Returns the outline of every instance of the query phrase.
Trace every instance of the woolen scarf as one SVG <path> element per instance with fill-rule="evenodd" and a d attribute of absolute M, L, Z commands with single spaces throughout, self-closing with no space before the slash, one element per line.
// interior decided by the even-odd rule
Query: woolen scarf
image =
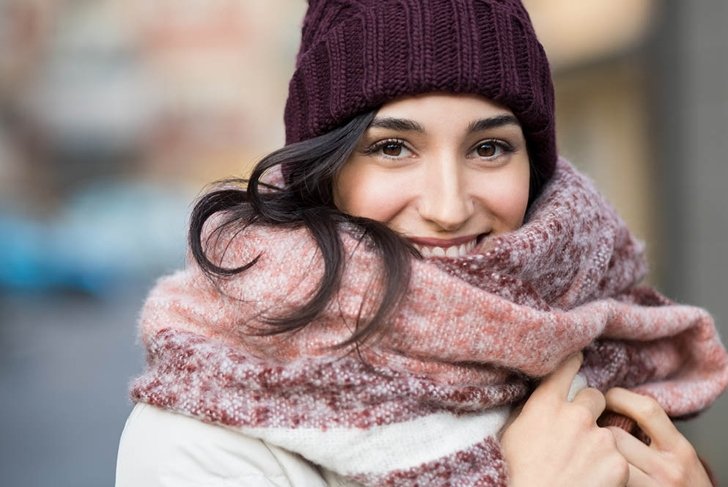
<path fill-rule="evenodd" d="M 273 336 L 255 334 L 266 327 L 264 319 L 292 312 L 312 295 L 322 274 L 322 257 L 307 231 L 256 226 L 210 239 L 209 255 L 224 266 L 235 267 L 259 257 L 252 268 L 231 278 L 211 279 L 191 261 L 187 269 L 162 279 L 150 295 L 141 315 L 141 335 L 148 354 L 148 370 L 132 384 L 132 399 L 234 429 L 299 454 L 314 463 L 364 485 L 411 485 L 506 486 L 508 475 L 498 438 L 513 406 L 523 401 L 538 380 L 576 351 L 587 350 L 583 373 L 589 384 L 602 390 L 618 385 L 655 398 L 672 418 L 692 415 L 709 406 L 728 385 L 728 358 L 709 314 L 702 309 L 672 303 L 652 289 L 638 285 L 646 270 L 642 247 L 587 179 L 561 159 L 554 176 L 529 211 L 526 223 L 516 231 L 485 239 L 470 255 L 458 258 L 413 259 L 411 283 L 384 334 L 360 347 L 339 350 L 332 347 L 349 337 L 360 319 L 371 316 L 381 285 L 381 265 L 375 251 L 351 229 L 341 230 L 348 258 L 340 290 L 322 315 L 299 332 Z"/>

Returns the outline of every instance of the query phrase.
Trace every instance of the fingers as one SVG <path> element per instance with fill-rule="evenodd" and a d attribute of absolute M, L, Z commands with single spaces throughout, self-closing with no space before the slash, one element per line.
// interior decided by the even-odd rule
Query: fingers
<path fill-rule="evenodd" d="M 609 427 L 619 452 L 630 465 L 630 477 L 629 486 L 692 487 L 702 486 L 709 487 L 712 483 L 704 467 L 689 442 L 682 436 L 670 449 L 662 450 L 655 446 L 655 442 L 648 446 L 620 428 Z"/>
<path fill-rule="evenodd" d="M 658 483 L 657 483 L 648 475 L 635 466 L 630 464 L 629 467 L 629 480 L 626 486 L 629 487 L 660 487 Z"/>
<path fill-rule="evenodd" d="M 588 387 L 588 383 L 586 377 L 580 373 L 577 373 L 574 378 L 570 386 L 567 396 L 567 401 L 573 401 L 573 400 L 577 393 L 583 389 Z"/>
<path fill-rule="evenodd" d="M 605 409 L 606 402 L 602 393 L 595 389 L 586 387 L 586 380 L 577 374 L 583 361 L 583 354 L 578 353 L 565 360 L 553 373 L 546 377 L 534 392 L 524 408 L 543 408 L 548 404 L 559 409 L 565 403 L 571 403 L 579 407 L 574 414 L 580 414 L 581 421 L 585 424 L 595 423 L 597 419 Z"/>
<path fill-rule="evenodd" d="M 585 388 L 576 394 L 572 402 L 575 404 L 579 404 L 586 408 L 595 422 L 605 409 L 606 405 L 606 401 L 604 395 L 596 389 L 592 388 Z"/>
<path fill-rule="evenodd" d="M 658 459 L 651 448 L 647 445 L 622 429 L 618 427 L 608 427 L 614 436 L 618 450 L 630 464 L 639 470 L 642 474 L 646 476 L 645 472 L 651 472 L 658 468 L 657 461 Z"/>
<path fill-rule="evenodd" d="M 673 424 L 663 409 L 654 399 L 620 388 L 613 388 L 606 393 L 606 404 L 609 409 L 635 420 L 639 426 L 651 439 L 653 444 L 656 448 L 665 450 L 674 448 L 675 444 L 682 442 L 684 438 Z"/>
<path fill-rule="evenodd" d="M 549 375 L 545 377 L 539 386 L 531 396 L 553 396 L 558 397 L 560 401 L 567 399 L 571 385 L 583 361 L 583 355 L 581 352 L 571 356 L 566 360 L 553 372 Z"/>

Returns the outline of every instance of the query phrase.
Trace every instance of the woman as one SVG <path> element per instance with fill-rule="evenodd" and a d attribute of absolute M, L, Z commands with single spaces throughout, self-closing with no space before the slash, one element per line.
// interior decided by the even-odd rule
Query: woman
<path fill-rule="evenodd" d="M 709 316 L 700 309 L 674 305 L 652 290 L 635 285 L 645 273 L 641 247 L 589 183 L 556 154 L 553 115 L 553 92 L 546 58 L 520 2 L 511 0 L 310 1 L 286 110 L 287 146 L 259 162 L 244 190 L 229 185 L 205 195 L 194 209 L 190 233 L 190 267 L 159 282 L 142 313 L 142 332 L 150 367 L 131 387 L 136 405 L 121 440 L 116 485 L 711 485 L 692 447 L 675 429 L 668 416 L 686 416 L 706 408 L 728 385 L 728 359 Z"/>

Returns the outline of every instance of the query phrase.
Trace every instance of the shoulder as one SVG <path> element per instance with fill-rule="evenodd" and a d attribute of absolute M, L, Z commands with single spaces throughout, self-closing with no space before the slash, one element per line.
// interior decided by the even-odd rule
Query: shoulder
<path fill-rule="evenodd" d="M 141 403 L 136 405 L 127 421 L 121 438 L 117 460 L 116 487 L 187 487 L 207 485 L 223 485 L 227 487 L 248 486 L 326 486 L 330 485 L 317 467 L 297 455 L 225 427 L 204 423 L 196 419 Z"/>

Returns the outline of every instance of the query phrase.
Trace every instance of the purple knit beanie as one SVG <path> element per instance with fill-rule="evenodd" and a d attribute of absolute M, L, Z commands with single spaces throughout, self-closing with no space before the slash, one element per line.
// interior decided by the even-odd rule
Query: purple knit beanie
<path fill-rule="evenodd" d="M 532 164 L 542 181 L 548 180 L 553 173 L 557 157 L 554 117 L 554 95 L 549 66 L 545 53 L 534 32 L 529 16 L 519 0 L 309 0 L 309 7 L 304 19 L 301 44 L 285 110 L 286 144 L 319 136 L 345 123 L 358 114 L 377 108 L 388 101 L 402 96 L 431 92 L 478 93 L 509 108 L 519 120 L 526 139 Z"/>

